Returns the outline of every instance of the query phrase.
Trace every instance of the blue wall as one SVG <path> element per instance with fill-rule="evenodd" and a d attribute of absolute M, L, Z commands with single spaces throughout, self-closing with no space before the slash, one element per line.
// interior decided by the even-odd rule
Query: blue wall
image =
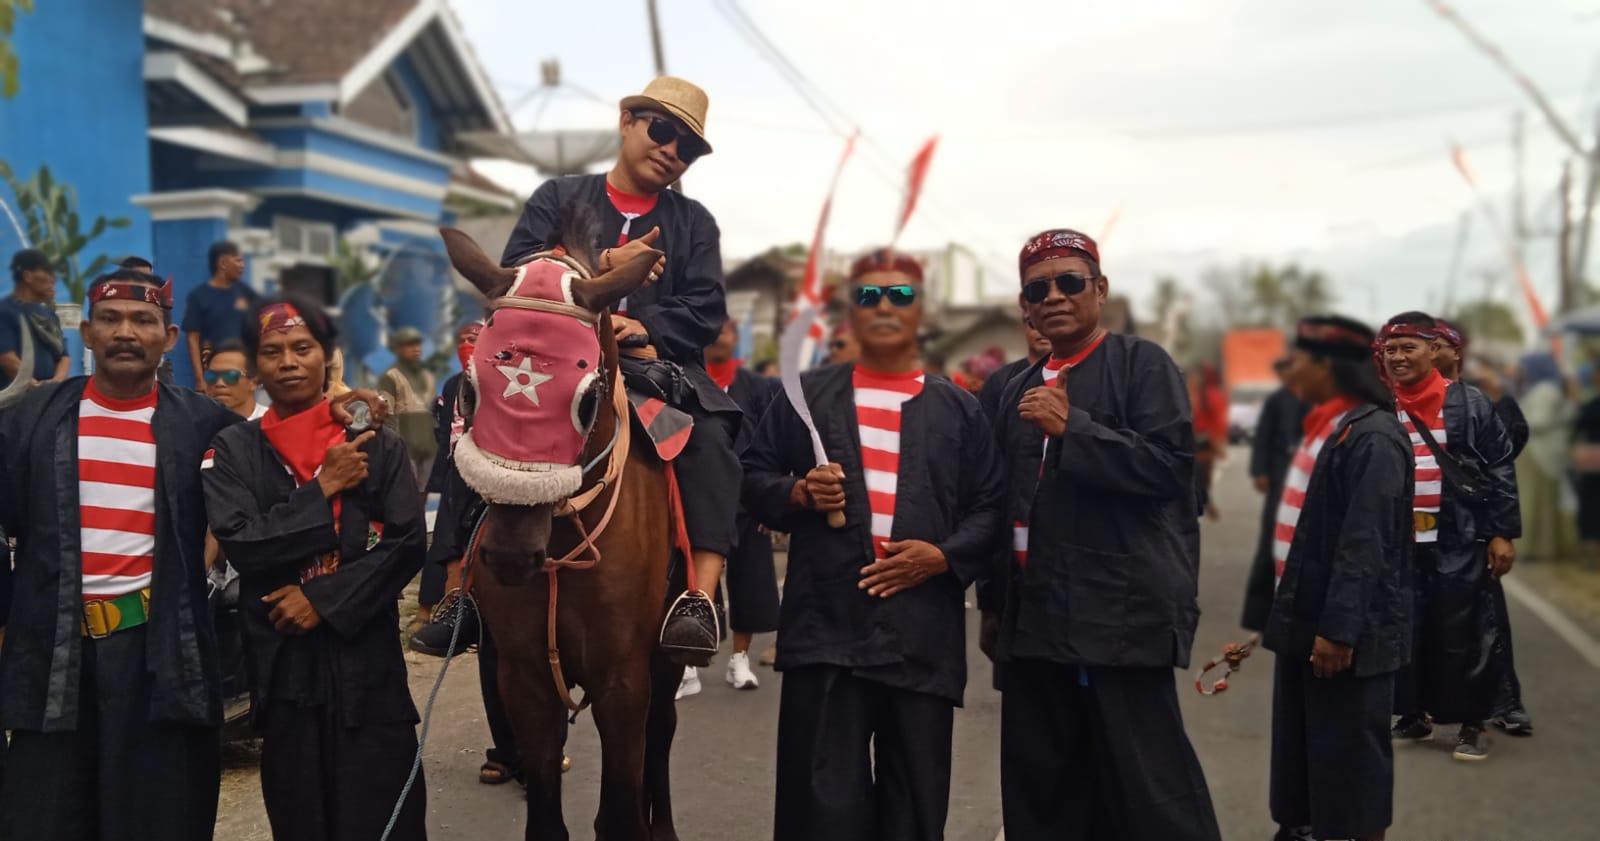
<path fill-rule="evenodd" d="M 433 104 L 418 74 L 406 57 L 402 54 L 395 63 L 394 69 L 412 103 L 416 117 L 417 135 L 414 140 L 424 148 L 435 151 L 441 150 L 439 121 Z"/>
<path fill-rule="evenodd" d="M 173 278 L 174 294 L 174 319 L 180 321 L 185 315 L 187 295 L 193 290 L 209 281 L 208 252 L 212 244 L 226 237 L 227 231 L 226 219 L 217 218 L 163 221 L 154 225 L 154 247 L 150 256 L 158 271 Z M 194 384 L 194 374 L 189 355 L 187 333 L 180 337 L 179 344 L 169 356 L 172 360 L 175 382 L 184 385 Z"/>
<path fill-rule="evenodd" d="M 54 175 L 76 187 L 85 228 L 95 215 L 128 216 L 134 224 L 125 229 L 111 230 L 89 245 L 83 265 L 100 252 L 112 257 L 151 253 L 151 230 L 148 214 L 128 199 L 151 190 L 147 115 L 143 71 L 142 0 L 47 0 L 36 3 L 32 14 L 19 14 L 12 44 L 20 59 L 20 94 L 12 100 L 0 100 L 0 155 L 23 180 L 46 163 Z M 0 292 L 8 292 L 12 282 L 8 275 L 0 280 Z M 11 203 L 10 189 L 0 188 L 0 197 Z"/>

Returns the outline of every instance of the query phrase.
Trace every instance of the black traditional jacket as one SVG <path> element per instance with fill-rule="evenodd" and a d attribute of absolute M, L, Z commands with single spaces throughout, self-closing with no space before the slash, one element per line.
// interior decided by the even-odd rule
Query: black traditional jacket
<path fill-rule="evenodd" d="M 1368 404 L 1352 410 L 1323 446 L 1315 465 L 1263 639 L 1266 649 L 1302 662 L 1310 656 L 1316 636 L 1353 647 L 1352 673 L 1359 678 L 1395 671 L 1410 662 L 1414 605 L 1412 568 L 1414 463 L 1411 442 L 1392 410 Z"/>
<path fill-rule="evenodd" d="M 82 612 L 78 440 L 79 409 L 88 376 L 38 387 L 0 417 L 0 523 L 18 542 L 15 564 L 0 569 L 0 589 L 13 595 L 0 609 L 7 636 L 0 652 L 0 728 L 52 732 L 73 731 L 77 725 Z M 160 384 L 152 424 L 157 443 L 156 536 L 146 655 L 152 682 L 150 721 L 207 726 L 221 724 L 221 698 L 215 635 L 208 611 L 204 553 L 205 519 L 200 470 L 206 444 L 219 430 L 241 421 L 236 414 L 195 390 Z"/>
<path fill-rule="evenodd" d="M 1303 422 L 1308 410 L 1304 403 L 1286 388 L 1279 388 L 1264 401 L 1252 441 L 1249 472 L 1252 477 L 1268 476 L 1274 491 L 1273 498 L 1280 492 L 1294 454 L 1303 439 Z"/>
<path fill-rule="evenodd" d="M 703 348 L 714 342 L 727 318 L 718 225 L 704 206 L 678 192 L 661 191 L 653 210 L 631 221 L 629 236 L 636 239 L 658 226 L 662 232 L 654 247 L 666 253 L 667 265 L 662 277 L 627 297 L 627 315 L 643 323 L 660 357 L 685 367 L 701 407 L 713 413 L 736 408 L 704 370 Z M 555 229 L 562 208 L 573 201 L 591 206 L 600 218 L 600 248 L 615 247 L 625 220 L 607 197 L 605 174 L 558 177 L 543 183 L 529 198 L 504 251 L 501 264 L 512 267 L 553 244 L 560 232 Z"/>
<path fill-rule="evenodd" d="M 998 614 L 1004 610 L 1006 596 L 1005 589 L 1006 582 L 1009 578 L 1009 559 L 1012 553 L 1011 545 L 998 546 L 991 568 L 976 582 L 975 589 L 978 607 L 982 612 Z M 1001 407 L 1001 402 L 1012 379 L 1028 371 L 1034 364 L 1024 357 L 1007 364 L 989 376 L 977 395 L 981 409 L 992 426 L 996 426 Z"/>
<path fill-rule="evenodd" d="M 1021 418 L 1016 407 L 1027 390 L 1042 384 L 1043 360 L 1009 382 L 997 416 L 996 431 L 1008 477 L 1010 521 L 1030 523 L 1026 568 L 1009 560 L 1002 573 L 1008 585 L 997 659 L 1030 658 L 1072 665 L 1126 667 L 1186 667 L 1198 618 L 1199 527 L 1195 516 L 1193 423 L 1186 384 L 1175 363 L 1157 344 L 1132 336 L 1110 333 L 1093 353 L 1065 374 L 1070 405 L 1065 434 L 1048 442 L 1036 425 Z"/>
<path fill-rule="evenodd" d="M 860 453 L 860 438 L 852 385 L 853 363 L 812 370 L 801 377 L 804 390 L 828 457 L 842 466 L 845 478 L 846 526 L 833 530 L 822 513 L 794 506 L 789 499 L 795 483 L 816 465 L 809 434 L 785 395 L 780 393 L 761 421 L 745 457 L 744 502 L 757 521 L 792 536 L 780 618 L 777 668 L 783 670 L 822 664 L 846 667 L 863 678 L 961 703 L 966 679 L 964 592 L 990 562 L 1002 526 L 1003 483 L 991 431 L 973 397 L 943 377 L 927 376 L 923 391 L 902 405 L 896 508 L 891 535 L 893 540 L 921 539 L 942 549 L 950 570 L 885 600 L 860 590 L 861 570 L 874 559 L 870 530 L 871 513 Z"/>
<path fill-rule="evenodd" d="M 744 416 L 747 426 L 753 431 L 771 405 L 781 389 L 781 384 L 776 379 L 763 376 L 742 367 L 737 370 L 734 380 L 727 389 L 727 394 L 739 407 Z"/>
<path fill-rule="evenodd" d="M 425 523 L 404 440 L 388 430 L 380 431 L 364 448 L 369 455 L 369 477 L 361 486 L 343 493 L 337 530 L 331 504 L 315 481 L 298 487 L 261 430 L 257 420 L 224 431 L 214 439 L 214 466 L 204 471 L 206 507 L 213 532 L 240 576 L 240 608 L 254 672 L 256 700 L 334 706 L 345 725 L 417 722 L 397 631 L 399 594 L 423 563 L 426 538 Z M 322 624 L 303 636 L 284 636 L 269 621 L 270 607 L 261 598 L 283 586 L 298 584 L 321 618 Z M 313 558 L 338 550 L 338 568 L 301 583 L 301 571 Z M 269 705 L 257 703 L 258 715 Z"/>
<path fill-rule="evenodd" d="M 1275 573 L 1272 553 L 1277 517 L 1285 480 L 1294 454 L 1304 438 L 1303 422 L 1309 408 L 1286 388 L 1280 388 L 1269 396 L 1263 405 L 1252 442 L 1250 472 L 1251 477 L 1267 476 L 1269 487 L 1263 497 L 1257 548 L 1247 583 L 1241 626 L 1254 631 L 1264 630 L 1272 606 Z"/>
<path fill-rule="evenodd" d="M 1444 483 L 1439 520 L 1439 548 L 1441 553 L 1454 554 L 1456 558 L 1440 560 L 1445 567 L 1476 561 L 1466 556 L 1478 554 L 1480 544 L 1494 537 L 1521 538 L 1522 528 L 1515 467 L 1516 447 L 1501 415 L 1492 401 L 1479 389 L 1461 382 L 1452 382 L 1447 389 L 1443 408 L 1446 436 L 1445 453 L 1467 453 L 1486 470 L 1491 497 L 1486 505 L 1472 507 L 1452 494 L 1449 483 Z M 1413 438 L 1413 445 L 1423 445 L 1419 438 Z"/>

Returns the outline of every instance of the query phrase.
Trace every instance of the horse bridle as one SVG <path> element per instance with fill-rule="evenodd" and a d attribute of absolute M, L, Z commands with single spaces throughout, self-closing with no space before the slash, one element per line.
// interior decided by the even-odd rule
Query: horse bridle
<path fill-rule="evenodd" d="M 562 669 L 557 639 L 558 573 L 563 569 L 591 569 L 601 561 L 601 552 L 596 543 L 610 523 L 620 497 L 624 471 L 631 447 L 631 435 L 625 434 L 625 425 L 629 423 L 629 409 L 620 365 L 614 363 L 610 386 L 612 400 L 614 423 L 612 439 L 601 452 L 584 467 L 582 472 L 585 477 L 604 460 L 606 465 L 605 473 L 595 483 L 562 501 L 555 503 L 552 518 L 567 518 L 580 536 L 578 544 L 562 558 L 546 557 L 541 569 L 548 576 L 547 653 L 558 695 L 574 716 L 591 704 L 587 692 L 581 702 L 574 702 Z M 525 309 L 576 318 L 600 331 L 601 315 L 576 305 L 544 299 L 505 295 L 490 303 L 491 312 L 504 308 Z M 529 261 L 547 259 L 559 261 L 588 279 L 590 271 L 562 251 L 536 253 Z M 592 531 L 584 526 L 582 514 L 608 489 L 610 494 L 601 516 Z M 471 558 L 476 557 L 481 531 L 481 523 L 468 548 L 468 569 L 464 577 L 464 589 L 471 590 Z"/>

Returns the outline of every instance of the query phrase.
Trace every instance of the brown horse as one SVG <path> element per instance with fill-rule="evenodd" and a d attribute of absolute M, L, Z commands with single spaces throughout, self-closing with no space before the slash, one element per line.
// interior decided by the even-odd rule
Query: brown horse
<path fill-rule="evenodd" d="M 453 265 L 491 300 L 491 311 L 463 383 L 463 410 L 469 427 L 456 446 L 456 467 L 489 504 L 476 538 L 472 591 L 499 649 L 500 689 L 523 760 L 528 806 L 527 841 L 567 841 L 561 802 L 564 719 L 573 705 L 569 688 L 581 687 L 602 739 L 602 780 L 594 837 L 602 841 L 676 841 L 669 794 L 669 753 L 676 726 L 674 694 L 682 671 L 658 651 L 657 637 L 665 612 L 671 537 L 666 469 L 642 435 L 633 438 L 608 308 L 645 282 L 660 253 L 651 252 L 593 277 L 596 218 L 585 208 L 567 208 L 560 230 L 565 248 L 539 254 L 515 269 L 501 268 L 461 231 L 442 230 Z"/>

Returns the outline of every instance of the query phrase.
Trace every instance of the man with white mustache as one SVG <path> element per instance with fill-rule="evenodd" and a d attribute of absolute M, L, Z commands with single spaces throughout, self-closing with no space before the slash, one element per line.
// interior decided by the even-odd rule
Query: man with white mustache
<path fill-rule="evenodd" d="M 904 254 L 879 249 L 856 261 L 850 274 L 852 330 L 861 347 L 859 361 L 826 366 L 804 374 L 801 382 L 831 464 L 817 466 L 809 432 L 783 394 L 767 410 L 745 459 L 744 503 L 762 524 L 791 535 L 776 666 L 784 675 L 778 729 L 775 841 L 942 840 L 949 799 L 953 710 L 961 704 L 966 679 L 964 590 L 989 567 L 1003 525 L 1000 464 L 989 425 L 974 397 L 945 378 L 921 371 L 917 335 L 922 315 L 922 268 Z M 830 511 L 844 511 L 845 526 L 835 529 L 826 523 Z"/>

